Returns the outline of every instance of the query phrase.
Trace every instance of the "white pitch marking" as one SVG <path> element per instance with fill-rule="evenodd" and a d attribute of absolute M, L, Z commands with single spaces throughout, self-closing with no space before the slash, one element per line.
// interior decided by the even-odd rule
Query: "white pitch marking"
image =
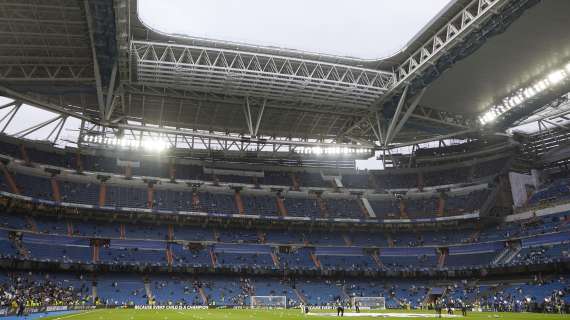
<path fill-rule="evenodd" d="M 55 320 L 65 319 L 68 318 L 73 317 L 79 315 L 87 314 L 93 312 L 94 310 L 91 311 L 83 312 L 74 313 L 66 316 L 55 318 Z"/>
<path fill-rule="evenodd" d="M 344 316 L 347 317 L 370 317 L 393 318 L 437 318 L 440 317 L 436 314 L 406 313 L 346 313 L 345 311 Z M 314 316 L 318 316 L 337 317 L 337 313 L 309 313 L 308 315 Z M 463 316 L 457 315 L 452 315 L 442 314 L 441 318 L 459 318 Z"/>

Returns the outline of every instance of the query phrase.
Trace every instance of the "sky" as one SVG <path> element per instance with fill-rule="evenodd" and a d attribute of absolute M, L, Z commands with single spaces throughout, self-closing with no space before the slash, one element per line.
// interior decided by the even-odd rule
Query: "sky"
<path fill-rule="evenodd" d="M 283 1 L 263 0 L 139 0 L 138 10 L 141 20 L 150 27 L 164 33 L 174 33 L 197 37 L 266 46 L 271 46 L 327 54 L 372 59 L 389 56 L 400 50 L 439 12 L 448 4 L 451 0 L 289 0 Z"/>

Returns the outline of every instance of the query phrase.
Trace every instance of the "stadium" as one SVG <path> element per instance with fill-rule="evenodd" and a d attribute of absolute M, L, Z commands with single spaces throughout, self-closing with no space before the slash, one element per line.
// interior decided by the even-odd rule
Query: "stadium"
<path fill-rule="evenodd" d="M 570 311 L 570 24 L 570 0 L 446 0 L 405 40 L 396 27 L 408 24 L 405 14 L 387 18 L 387 31 L 400 40 L 399 49 L 384 58 L 363 58 L 300 46 L 276 45 L 259 40 L 239 41 L 246 32 L 263 33 L 262 27 L 240 29 L 239 23 L 222 27 L 238 31 L 237 38 L 212 33 L 224 18 L 199 11 L 211 1 L 192 1 L 197 7 L 189 12 L 170 4 L 168 20 L 179 14 L 191 21 L 219 19 L 203 26 L 207 32 L 166 32 L 142 19 L 143 5 L 167 0 L 0 0 L 0 319 L 7 319 L 252 319 L 325 319 L 334 317 L 383 318 L 561 319 Z M 339 26 L 357 37 L 366 30 L 344 26 L 342 17 L 329 17 L 330 27 Z M 368 38 L 366 56 L 376 55 L 368 48 L 387 48 L 382 39 Z M 262 13 L 271 41 L 277 41 L 278 33 L 269 28 L 272 17 Z M 405 3 L 435 8 L 435 1 L 410 0 Z M 302 27 L 302 19 L 285 21 L 286 28 Z M 373 18 L 381 12 L 360 9 L 359 15 Z M 299 15 L 316 16 L 308 8 L 298 8 Z M 306 32 L 285 32 L 296 41 Z M 262 10 L 296 10 L 272 5 Z M 353 48 L 336 40 L 343 53 Z M 321 49 L 316 36 L 309 43 Z"/>

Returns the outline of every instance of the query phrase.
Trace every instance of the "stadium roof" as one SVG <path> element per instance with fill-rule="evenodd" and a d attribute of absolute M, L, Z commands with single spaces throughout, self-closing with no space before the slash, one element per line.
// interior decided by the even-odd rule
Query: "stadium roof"
<path fill-rule="evenodd" d="M 298 148 L 323 148 L 335 142 L 335 147 L 376 148 L 418 143 L 435 139 L 481 135 L 478 116 L 497 100 L 570 60 L 567 24 L 564 15 L 570 8 L 570 2 L 550 0 L 455 0 L 450 3 L 400 51 L 388 59 L 367 60 L 164 34 L 148 28 L 139 18 L 135 0 L 76 1 L 72 0 L 5 0 L 0 3 L 0 80 L 0 92 L 17 100 L 4 108 L 14 108 L 22 101 L 60 113 L 63 120 L 72 117 L 84 121 L 80 137 L 99 134 L 137 137 L 138 132 L 158 136 L 177 146 L 183 141 L 191 148 L 197 140 L 202 147 L 244 151 L 277 151 L 282 144 L 294 152 Z M 550 90 L 545 93 L 553 97 L 558 93 Z M 538 108 L 539 100 L 528 111 Z M 482 131 L 492 133 L 492 127 Z"/>

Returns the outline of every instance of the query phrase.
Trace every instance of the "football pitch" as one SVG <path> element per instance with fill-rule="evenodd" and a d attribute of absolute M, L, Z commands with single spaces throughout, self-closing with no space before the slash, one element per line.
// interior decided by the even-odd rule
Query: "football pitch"
<path fill-rule="evenodd" d="M 169 310 L 145 310 L 123 309 L 99 309 L 95 310 L 41 318 L 52 320 L 115 320 L 190 320 L 249 320 L 253 319 L 272 320 L 293 320 L 302 319 L 307 320 L 311 319 L 315 320 L 337 318 L 336 314 L 330 310 L 324 311 L 315 311 L 303 315 L 299 309 L 279 310 L 224 309 Z M 349 312 L 345 312 L 345 318 L 355 318 L 363 320 L 376 319 L 436 319 L 437 317 L 433 311 L 419 311 L 387 310 L 385 311 L 372 311 L 356 314 Z M 504 313 L 482 312 L 470 312 L 466 318 L 484 320 L 497 319 L 514 320 L 553 319 L 570 319 L 570 315 L 527 313 Z M 444 319 L 462 319 L 461 315 L 456 312 L 453 318 L 444 317 Z"/>

